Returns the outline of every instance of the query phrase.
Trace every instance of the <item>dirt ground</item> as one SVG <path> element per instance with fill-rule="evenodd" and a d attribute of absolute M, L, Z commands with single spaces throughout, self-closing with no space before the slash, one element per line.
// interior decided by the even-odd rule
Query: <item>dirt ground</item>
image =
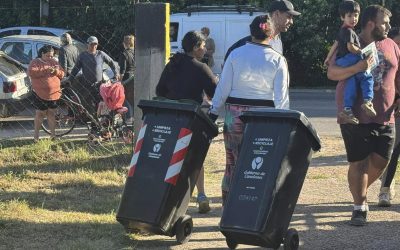
<path fill-rule="evenodd" d="M 368 214 L 368 225 L 364 227 L 353 227 L 348 224 L 352 209 L 351 197 L 347 183 L 347 164 L 343 144 L 340 137 L 330 136 L 321 138 L 322 144 L 322 150 L 314 154 L 305 182 L 292 218 L 290 226 L 298 230 L 300 239 L 300 249 L 400 249 L 400 217 L 399 194 L 393 201 L 393 205 L 388 208 L 377 208 L 377 198 L 380 182 L 379 180 L 369 188 L 368 198 L 370 210 Z M 222 176 L 223 166 L 223 160 L 218 168 L 207 172 L 207 192 L 212 201 L 212 211 L 204 215 L 198 214 L 196 204 L 192 201 L 187 212 L 193 217 L 194 231 L 189 242 L 183 245 L 176 244 L 175 238 L 170 238 L 166 236 L 150 235 L 139 236 L 135 249 L 227 249 L 225 238 L 217 229 L 221 214 L 220 184 L 217 180 Z M 222 138 L 217 138 L 211 146 L 208 157 L 215 157 L 222 158 L 223 150 Z M 239 245 L 237 249 L 260 249 L 262 248 L 246 245 Z M 395 190 L 400 194 L 399 184 Z"/>

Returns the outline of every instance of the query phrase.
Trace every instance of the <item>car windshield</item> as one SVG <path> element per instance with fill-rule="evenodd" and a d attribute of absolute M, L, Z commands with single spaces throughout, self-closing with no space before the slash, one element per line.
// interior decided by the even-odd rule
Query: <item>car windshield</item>
<path fill-rule="evenodd" d="M 8 59 L 3 56 L 0 56 L 0 72 L 1 72 L 7 76 L 11 76 L 15 75 L 19 73 L 21 73 L 21 71 L 18 66 L 16 66 L 13 62 L 8 60 Z"/>

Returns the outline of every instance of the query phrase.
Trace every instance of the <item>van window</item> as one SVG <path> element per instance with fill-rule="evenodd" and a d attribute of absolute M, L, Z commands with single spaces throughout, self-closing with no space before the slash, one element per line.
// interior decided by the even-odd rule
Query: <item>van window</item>
<path fill-rule="evenodd" d="M 9 30 L 1 32 L 0 33 L 0 38 L 13 35 L 19 35 L 21 34 L 21 30 L 20 29 L 17 29 L 13 30 Z"/>
<path fill-rule="evenodd" d="M 30 35 L 42 35 L 53 36 L 57 36 L 53 33 L 45 30 L 39 30 L 32 29 L 28 30 L 27 34 Z"/>
<path fill-rule="evenodd" d="M 179 23 L 175 22 L 171 22 L 170 25 L 170 35 L 169 33 L 170 38 L 170 42 L 176 42 L 177 40 L 179 25 Z"/>
<path fill-rule="evenodd" d="M 2 52 L 3 51 L 11 57 L 16 60 L 23 64 L 29 64 L 32 59 L 32 47 L 30 43 L 18 42 L 5 42 L 1 48 Z"/>

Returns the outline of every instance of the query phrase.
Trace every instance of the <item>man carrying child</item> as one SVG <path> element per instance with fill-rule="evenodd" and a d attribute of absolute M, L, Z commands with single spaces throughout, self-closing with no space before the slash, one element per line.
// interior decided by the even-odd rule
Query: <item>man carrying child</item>
<path fill-rule="evenodd" d="M 396 89 L 400 89 L 400 73 L 399 69 L 400 51 L 395 43 L 387 37 L 390 26 L 391 12 L 380 5 L 371 5 L 364 10 L 361 20 L 361 31 L 358 36 L 362 48 L 374 41 L 378 52 L 379 66 L 372 71 L 374 79 L 374 97 L 372 101 L 377 112 L 376 117 L 369 117 L 361 109 L 364 100 L 359 95 L 353 107 L 354 116 L 359 119 L 359 124 L 349 124 L 343 121 L 342 117 L 338 115 L 338 122 L 340 126 L 349 164 L 348 177 L 349 188 L 354 200 L 354 206 L 350 224 L 356 226 L 362 226 L 366 224 L 368 211 L 367 194 L 368 187 L 377 180 L 384 170 L 388 163 L 392 153 L 394 142 L 394 109 L 400 105 L 400 99 L 395 98 Z M 332 80 L 339 80 L 336 90 L 336 99 L 338 112 L 344 109 L 343 96 L 347 78 L 368 68 L 366 59 L 345 68 L 335 64 L 335 53 L 329 62 L 328 73 L 328 78 Z"/>

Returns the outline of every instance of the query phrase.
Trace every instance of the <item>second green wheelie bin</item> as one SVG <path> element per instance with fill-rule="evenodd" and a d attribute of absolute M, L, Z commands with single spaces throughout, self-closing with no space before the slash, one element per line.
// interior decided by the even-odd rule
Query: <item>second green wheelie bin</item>
<path fill-rule="evenodd" d="M 239 244 L 245 244 L 273 248 L 278 248 L 283 242 L 286 249 L 297 249 L 299 242 L 298 232 L 294 229 L 287 230 L 309 166 L 313 151 L 317 151 L 321 148 L 319 137 L 309 121 L 303 113 L 297 111 L 272 109 L 254 109 L 243 113 L 240 118 L 245 123 L 243 137 L 238 157 L 231 181 L 230 188 L 224 208 L 220 224 L 220 230 L 225 235 L 228 246 L 233 250 Z"/>

